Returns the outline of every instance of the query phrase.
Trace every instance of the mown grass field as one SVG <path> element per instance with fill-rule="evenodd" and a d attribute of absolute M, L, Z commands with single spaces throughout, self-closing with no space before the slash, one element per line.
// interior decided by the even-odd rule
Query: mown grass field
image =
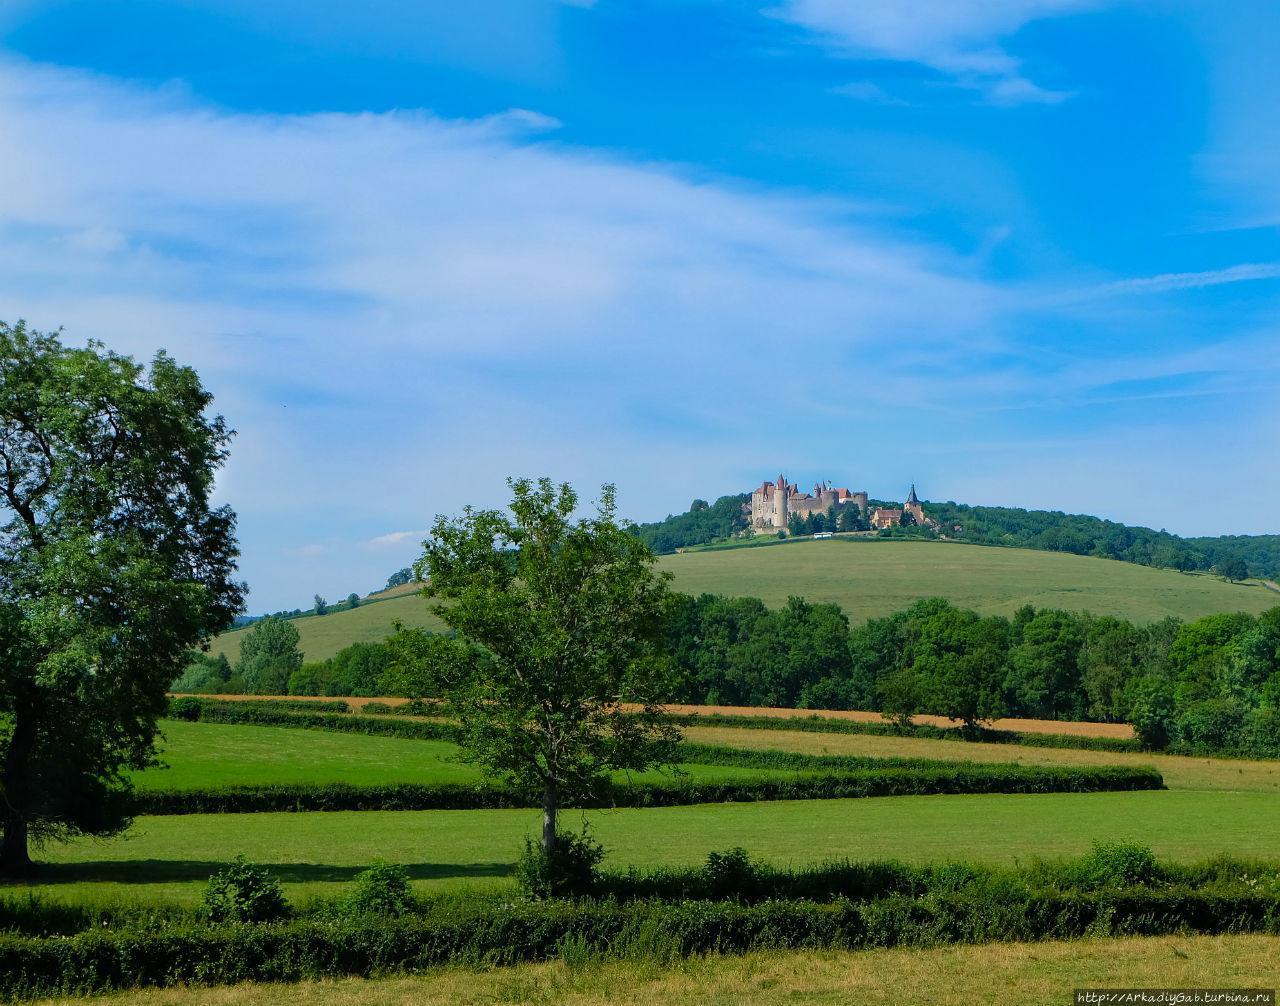
<path fill-rule="evenodd" d="M 1024 604 L 1113 615 L 1144 624 L 1173 614 L 1189 621 L 1210 614 L 1240 610 L 1257 613 L 1280 604 L 1280 595 L 1253 580 L 1231 585 L 1212 575 L 1185 574 L 1110 560 L 1033 550 L 928 542 L 830 539 L 798 541 L 781 546 L 687 553 L 662 557 L 659 565 L 675 574 L 674 588 L 693 595 L 705 592 L 758 596 L 770 607 L 781 607 L 792 594 L 817 602 L 837 602 L 855 624 L 905 608 L 922 597 L 941 596 L 980 613 L 1009 615 Z M 296 621 L 307 660 L 325 659 L 352 642 L 381 640 L 390 633 L 393 619 L 435 630 L 442 626 L 427 610 L 427 602 L 407 587 L 408 592 L 352 610 Z M 212 648 L 236 661 L 244 629 L 218 636 Z"/>
<path fill-rule="evenodd" d="M 575 829 L 584 818 L 608 851 L 605 867 L 697 865 L 711 852 L 741 846 L 754 856 L 784 867 L 831 861 L 895 858 L 915 862 L 965 861 L 1007 863 L 1085 854 L 1095 840 L 1145 842 L 1160 856 L 1185 861 L 1220 855 L 1280 859 L 1280 802 L 1272 793 L 1178 790 L 1129 793 L 923 796 L 565 812 L 564 824 Z M 199 815 L 140 818 L 124 837 L 102 841 L 84 840 L 49 847 L 38 857 L 46 863 L 36 889 L 59 898 L 197 902 L 205 878 L 238 853 L 273 867 L 291 898 L 337 894 L 376 857 L 403 864 L 423 889 L 505 885 L 524 838 L 538 834 L 542 818 L 537 810 L 362 812 Z"/>
<path fill-rule="evenodd" d="M 446 968 L 426 975 L 369 981 L 354 979 L 285 985 L 245 985 L 223 988 L 177 988 L 128 992 L 101 998 L 55 1000 L 61 1006 L 101 1002 L 125 1006 L 311 1006 L 486 1006 L 495 1002 L 589 1006 L 620 1004 L 663 1006 L 807 1003 L 816 1006 L 846 1006 L 850 1004 L 946 1003 L 950 1006 L 1063 1006 L 1075 988 L 1274 988 L 1280 985 L 1280 938 L 1258 935 L 1184 936 L 949 947 L 924 950 L 885 949 L 856 952 L 778 952 L 696 958 L 662 967 L 650 961 L 589 963 L 571 968 L 561 961 L 482 971 Z"/>
<path fill-rule="evenodd" d="M 358 785 L 413 782 L 425 784 L 478 782 L 482 776 L 478 768 L 459 759 L 457 745 L 441 742 L 275 727 L 165 721 L 160 756 L 164 766 L 133 773 L 139 788 L 181 789 L 230 785 L 276 783 L 347 783 Z M 767 769 L 692 765 L 681 768 L 692 777 L 709 780 L 751 777 L 768 774 Z M 664 778 L 661 772 L 633 773 L 630 778 L 643 780 Z"/>

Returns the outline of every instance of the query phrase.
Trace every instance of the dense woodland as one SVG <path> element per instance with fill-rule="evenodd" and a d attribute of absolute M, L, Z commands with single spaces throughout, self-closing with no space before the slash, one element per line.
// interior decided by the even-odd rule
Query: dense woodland
<path fill-rule="evenodd" d="M 926 528 L 893 528 L 881 533 L 887 537 L 944 535 L 948 538 L 971 543 L 1067 552 L 1186 571 L 1220 569 L 1227 563 L 1241 563 L 1249 576 L 1280 577 L 1280 535 L 1183 538 L 1168 532 L 1124 525 L 1090 516 L 999 507 L 977 507 L 949 502 L 924 504 L 924 513 L 938 523 L 938 531 Z M 713 505 L 696 499 L 688 512 L 658 522 L 636 525 L 633 531 L 658 554 L 670 553 L 675 549 L 726 541 L 745 530 L 749 523 L 742 507 L 751 500 L 748 493 L 720 497 Z M 866 525 L 847 514 L 831 514 L 793 522 L 788 530 L 794 535 L 834 531 L 866 530 Z"/>

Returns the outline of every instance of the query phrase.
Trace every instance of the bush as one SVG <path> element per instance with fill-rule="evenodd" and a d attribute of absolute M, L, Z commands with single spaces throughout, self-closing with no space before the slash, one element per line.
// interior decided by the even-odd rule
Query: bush
<path fill-rule="evenodd" d="M 376 701 L 364 703 L 360 710 L 361 714 L 372 715 L 386 715 L 393 714 L 394 710 L 392 706 L 386 703 Z"/>
<path fill-rule="evenodd" d="M 341 902 L 341 912 L 346 915 L 374 914 L 391 917 L 396 917 L 414 911 L 417 906 L 417 900 L 411 890 L 409 875 L 404 867 L 377 859 L 369 868 L 356 877 L 354 890 Z"/>
<path fill-rule="evenodd" d="M 242 855 L 236 857 L 227 867 L 211 876 L 206 887 L 201 904 L 202 913 L 212 922 L 269 922 L 285 918 L 291 913 L 279 883 L 266 869 L 248 861 Z"/>
<path fill-rule="evenodd" d="M 195 722 L 201 720 L 202 706 L 200 699 L 191 696 L 187 696 L 171 700 L 169 708 L 169 717 L 176 719 L 191 722 Z"/>
<path fill-rule="evenodd" d="M 704 880 L 708 897 L 719 899 L 752 896 L 759 884 L 763 870 L 761 866 L 752 863 L 746 851 L 741 847 L 735 847 L 723 853 L 713 851 L 709 853 L 703 871 Z"/>
<path fill-rule="evenodd" d="M 514 876 L 522 890 L 532 898 L 540 900 L 558 897 L 580 897 L 592 895 L 599 885 L 597 867 L 604 855 L 604 848 L 590 836 L 588 828 L 584 823 L 582 834 L 567 832 L 557 834 L 555 847 L 550 854 L 545 853 L 540 844 L 526 837 L 524 851 L 517 860 Z"/>
<path fill-rule="evenodd" d="M 1158 870 L 1155 856 L 1151 848 L 1140 843 L 1131 842 L 1102 843 L 1095 840 L 1091 854 L 1085 859 L 1085 867 L 1094 883 L 1101 887 L 1127 887 L 1137 884 L 1148 884 L 1156 879 Z"/>

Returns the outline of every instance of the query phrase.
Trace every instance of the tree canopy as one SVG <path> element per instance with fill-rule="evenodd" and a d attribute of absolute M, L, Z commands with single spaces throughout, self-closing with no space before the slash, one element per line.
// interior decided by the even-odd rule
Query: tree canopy
<path fill-rule="evenodd" d="M 28 840 L 118 830 L 128 822 L 126 769 L 144 767 L 152 758 L 157 718 L 166 708 L 166 690 L 187 664 L 190 648 L 228 625 L 242 604 L 244 587 L 232 579 L 237 552 L 232 511 L 210 506 L 208 496 L 231 435 L 222 418 L 205 415 L 211 400 L 192 369 L 180 366 L 161 351 L 146 368 L 93 342 L 83 349 L 64 347 L 56 335 L 30 331 L 22 322 L 0 326 L 0 652 L 0 788 L 3 822 L 0 869 L 12 871 L 29 867 Z"/>
<path fill-rule="evenodd" d="M 456 633 L 456 639 L 399 627 L 390 641 L 394 660 L 387 679 L 402 695 L 439 698 L 461 727 L 463 752 L 486 769 L 543 796 L 543 852 L 556 849 L 556 813 L 564 798 L 585 795 L 604 783 L 612 769 L 640 770 L 666 760 L 677 732 L 664 719 L 661 703 L 672 694 L 672 666 L 661 645 L 662 628 L 674 605 L 665 574 L 655 572 L 653 552 L 616 520 L 615 487 L 603 485 L 594 515 L 574 520 L 579 498 L 569 484 L 508 480 L 513 496 L 508 512 L 466 509 L 460 518 L 438 517 L 415 570 L 435 613 Z M 638 704 L 634 713 L 619 708 L 623 702 Z"/>

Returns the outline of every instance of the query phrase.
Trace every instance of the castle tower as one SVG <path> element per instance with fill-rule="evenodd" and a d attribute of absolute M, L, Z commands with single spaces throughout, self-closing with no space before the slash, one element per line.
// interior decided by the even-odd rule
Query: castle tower
<path fill-rule="evenodd" d="M 773 514 L 773 526 L 777 529 L 786 530 L 788 521 L 788 484 L 784 476 L 780 474 L 777 485 L 775 506 Z"/>

